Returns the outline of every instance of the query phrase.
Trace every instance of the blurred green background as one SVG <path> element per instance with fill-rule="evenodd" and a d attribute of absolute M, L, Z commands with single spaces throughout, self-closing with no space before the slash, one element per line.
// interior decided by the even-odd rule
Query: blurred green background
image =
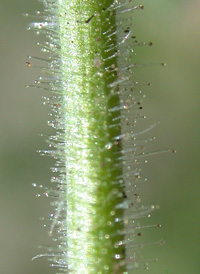
<path fill-rule="evenodd" d="M 138 68 L 135 73 L 135 79 L 143 83 L 152 82 L 152 87 L 148 88 L 144 86 L 143 90 L 147 97 L 144 103 L 144 112 L 147 116 L 146 126 L 159 120 L 161 123 L 149 134 L 157 137 L 155 142 L 148 147 L 153 150 L 165 148 L 173 148 L 177 150 L 177 154 L 164 154 L 148 158 L 149 163 L 143 168 L 144 177 L 148 177 L 148 183 L 142 186 L 140 192 L 144 204 L 159 204 L 161 209 L 153 213 L 149 223 L 153 224 L 162 223 L 162 228 L 152 228 L 145 230 L 142 236 L 146 245 L 142 252 L 146 258 L 159 258 L 158 262 L 150 264 L 149 274 L 179 274 L 200 273 L 200 224 L 199 203 L 200 186 L 199 182 L 200 168 L 200 133 L 199 120 L 200 110 L 199 105 L 200 95 L 200 18 L 199 14 L 200 6 L 200 0 L 183 1 L 177 0 L 141 0 L 146 9 L 135 13 L 136 35 L 139 41 L 153 41 L 153 47 L 138 47 L 135 62 L 142 63 L 167 62 L 167 67 L 154 66 L 145 68 Z M 53 160 L 39 156 L 35 150 L 46 148 L 45 138 L 40 138 L 39 133 L 50 135 L 50 130 L 47 125 L 48 113 L 48 108 L 41 104 L 42 97 L 46 93 L 33 89 L 24 89 L 25 84 L 32 84 L 39 74 L 38 70 L 33 69 L 29 70 L 25 65 L 27 55 L 42 56 L 35 44 L 42 37 L 37 37 L 31 32 L 26 31 L 26 27 L 33 18 L 24 18 L 21 13 L 27 12 L 33 15 L 36 10 L 42 10 L 42 5 L 35 0 L 0 0 L 1 40 L 0 108 L 1 112 L 0 119 L 1 132 L 0 137 L 0 174 L 1 178 L 0 205 L 0 273 L 9 274 L 35 274 L 56 273 L 55 269 L 50 268 L 45 257 L 31 262 L 32 257 L 41 251 L 37 249 L 38 245 L 51 243 L 39 217 L 43 216 L 48 217 L 50 199 L 36 198 L 37 191 L 31 186 L 34 182 L 47 186 L 51 176 L 50 168 L 53 164 Z M 161 239 L 165 239 L 165 246 L 147 244 Z M 136 272 L 141 274 L 146 272 L 142 269 Z"/>

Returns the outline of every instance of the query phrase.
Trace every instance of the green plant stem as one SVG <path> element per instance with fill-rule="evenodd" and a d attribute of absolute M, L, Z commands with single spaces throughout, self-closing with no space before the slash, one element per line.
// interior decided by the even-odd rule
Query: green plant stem
<path fill-rule="evenodd" d="M 140 113 L 143 95 L 133 76 L 135 68 L 142 66 L 132 62 L 135 54 L 135 46 L 146 45 L 152 46 L 152 43 L 138 42 L 133 31 L 133 11 L 144 8 L 143 4 L 135 6 L 130 0 L 43 0 L 45 7 L 42 22 L 32 22 L 27 29 L 35 29 L 37 34 L 44 31 L 48 40 L 44 46 L 38 43 L 43 52 L 50 53 L 46 59 L 36 57 L 32 57 L 48 65 L 40 66 L 42 74 L 33 87 L 38 88 L 43 88 L 54 93 L 51 99 L 45 98 L 52 108 L 54 121 L 49 123 L 56 131 L 55 135 L 49 137 L 49 146 L 56 148 L 43 151 L 43 155 L 51 155 L 56 159 L 55 174 L 51 180 L 56 185 L 44 193 L 47 197 L 51 196 L 56 199 L 51 203 L 55 211 L 50 215 L 51 223 L 49 232 L 57 246 L 49 247 L 47 253 L 37 255 L 32 259 L 47 256 L 51 262 L 51 266 L 58 267 L 60 273 L 85 274 L 129 274 L 131 269 L 148 268 L 148 261 L 143 260 L 139 255 L 138 248 L 141 244 L 138 236 L 142 235 L 140 229 L 148 227 L 148 225 L 140 225 L 136 220 L 149 216 L 156 207 L 143 205 L 137 191 L 138 185 L 144 180 L 140 178 L 140 165 L 146 162 L 144 158 L 148 155 L 152 155 L 175 150 L 162 150 L 145 153 L 145 143 L 154 139 L 139 137 L 153 128 L 155 124 L 143 129 L 135 130 L 137 119 L 146 118 Z M 32 67 L 31 63 L 27 61 L 27 66 Z"/>
<path fill-rule="evenodd" d="M 66 234 L 62 236 L 62 241 L 66 243 L 66 256 L 62 262 L 68 266 L 69 273 L 82 273 L 86 274 L 99 273 L 122 273 L 126 270 L 124 264 L 125 254 L 123 226 L 124 208 L 121 206 L 124 200 L 123 193 L 123 180 L 121 154 L 121 145 L 117 138 L 121 134 L 120 117 L 120 99 L 117 84 L 117 60 L 116 47 L 117 43 L 116 30 L 116 21 L 114 10 L 110 8 L 114 1 L 91 1 L 63 0 L 58 2 L 58 10 L 59 26 L 58 31 L 60 42 L 60 57 L 61 61 L 60 70 L 61 74 L 63 99 L 61 116 L 64 127 L 66 188 L 66 193 L 65 197 L 67 206 L 66 219 Z"/>

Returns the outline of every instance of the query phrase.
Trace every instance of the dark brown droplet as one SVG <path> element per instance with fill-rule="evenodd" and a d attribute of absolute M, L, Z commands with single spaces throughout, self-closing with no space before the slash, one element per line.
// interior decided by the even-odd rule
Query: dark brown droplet
<path fill-rule="evenodd" d="M 30 62 L 26 62 L 26 66 L 29 67 L 31 67 L 31 63 Z"/>
<path fill-rule="evenodd" d="M 124 190 L 122 193 L 124 198 L 127 198 L 127 196 Z"/>

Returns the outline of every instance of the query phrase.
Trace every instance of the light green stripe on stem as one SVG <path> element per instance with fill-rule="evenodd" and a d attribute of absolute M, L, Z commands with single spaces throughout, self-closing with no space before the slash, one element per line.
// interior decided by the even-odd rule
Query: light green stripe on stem
<path fill-rule="evenodd" d="M 66 237 L 62 239 L 67 242 L 66 258 L 63 262 L 68 265 L 69 273 L 80 274 L 123 273 L 125 269 L 123 262 L 125 254 L 123 230 L 123 221 L 124 209 L 116 206 L 123 202 L 123 195 L 122 164 L 120 160 L 121 152 L 121 143 L 113 139 L 121 134 L 120 119 L 115 119 L 120 117 L 120 101 L 116 83 L 117 77 L 117 66 L 116 45 L 117 41 L 116 32 L 116 24 L 114 12 L 108 10 L 114 1 L 108 0 L 103 1 L 91 0 L 58 0 L 58 6 L 61 68 L 63 92 L 63 111 L 62 118 L 65 125 L 66 179 L 66 198 L 67 204 Z M 109 41 L 108 34 L 112 34 Z M 105 51 L 110 47 L 109 52 Z"/>

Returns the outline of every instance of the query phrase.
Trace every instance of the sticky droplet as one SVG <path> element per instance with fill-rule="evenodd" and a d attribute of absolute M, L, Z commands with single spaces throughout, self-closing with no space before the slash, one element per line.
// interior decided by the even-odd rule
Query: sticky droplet
<path fill-rule="evenodd" d="M 109 143 L 105 145 L 105 147 L 108 151 L 109 150 L 112 148 L 112 143 Z"/>
<path fill-rule="evenodd" d="M 26 66 L 29 67 L 31 67 L 31 63 L 30 62 L 26 62 Z"/>

